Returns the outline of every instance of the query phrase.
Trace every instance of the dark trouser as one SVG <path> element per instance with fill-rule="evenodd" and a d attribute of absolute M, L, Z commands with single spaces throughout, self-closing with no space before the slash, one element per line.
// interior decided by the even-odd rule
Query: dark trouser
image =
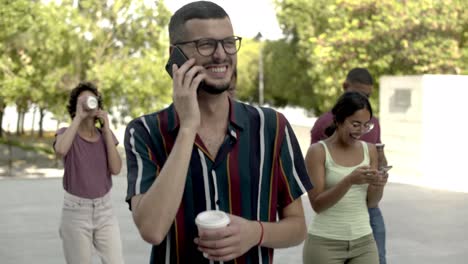
<path fill-rule="evenodd" d="M 370 222 L 374 237 L 377 247 L 379 255 L 379 260 L 380 264 L 386 264 L 386 246 L 385 248 L 386 240 L 386 233 L 384 220 L 380 209 L 378 207 L 376 208 L 370 208 L 368 209 L 370 218 Z"/>

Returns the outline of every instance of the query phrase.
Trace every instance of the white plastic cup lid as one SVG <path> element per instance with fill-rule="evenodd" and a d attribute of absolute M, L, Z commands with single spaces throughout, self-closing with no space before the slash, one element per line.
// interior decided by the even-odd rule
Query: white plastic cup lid
<path fill-rule="evenodd" d="M 198 214 L 195 220 L 196 223 L 199 227 L 207 229 L 214 229 L 223 227 L 227 226 L 230 222 L 230 219 L 226 213 L 222 211 L 214 210 L 207 210 L 209 211 L 205 211 Z"/>
<path fill-rule="evenodd" d="M 98 103 L 96 98 L 92 96 L 89 96 L 86 101 L 86 104 L 89 109 L 95 109 L 97 107 Z"/>

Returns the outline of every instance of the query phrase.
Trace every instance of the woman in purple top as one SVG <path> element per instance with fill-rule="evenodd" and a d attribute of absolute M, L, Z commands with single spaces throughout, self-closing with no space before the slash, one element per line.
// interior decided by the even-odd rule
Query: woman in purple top
<path fill-rule="evenodd" d="M 93 248 L 97 251 L 103 263 L 124 263 L 122 253 L 119 225 L 113 212 L 110 195 L 110 190 L 112 185 L 111 174 L 116 175 L 120 172 L 122 163 L 116 147 L 118 143 L 109 126 L 108 114 L 102 108 L 101 96 L 94 84 L 87 82 L 82 82 L 71 91 L 67 108 L 72 120 L 69 128 L 62 128 L 57 131 L 54 145 L 54 149 L 57 155 L 63 158 L 64 166 L 63 188 L 65 189 L 60 231 L 66 263 L 91 263 Z M 101 124 L 100 129 L 96 127 L 97 120 Z"/>

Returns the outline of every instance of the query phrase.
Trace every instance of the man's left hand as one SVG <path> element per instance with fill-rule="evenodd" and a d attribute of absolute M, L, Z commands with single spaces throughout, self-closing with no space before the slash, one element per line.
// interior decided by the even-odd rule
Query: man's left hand
<path fill-rule="evenodd" d="M 227 227 L 210 230 L 205 229 L 199 232 L 199 237 L 193 241 L 198 245 L 198 249 L 203 252 L 208 259 L 216 261 L 229 261 L 242 255 L 259 242 L 261 234 L 261 225 L 256 221 L 250 221 L 235 215 L 229 215 L 231 222 Z"/>

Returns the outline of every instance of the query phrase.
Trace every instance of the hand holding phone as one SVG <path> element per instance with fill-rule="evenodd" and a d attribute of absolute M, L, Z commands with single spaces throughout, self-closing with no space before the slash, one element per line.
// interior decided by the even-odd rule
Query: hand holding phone
<path fill-rule="evenodd" d="M 179 47 L 175 46 L 171 53 L 170 57 L 165 67 L 165 68 L 169 75 L 173 78 L 172 65 L 175 64 L 180 68 L 188 59 L 183 52 Z M 205 81 L 201 81 L 198 87 L 197 92 L 201 89 L 208 93 L 213 94 L 219 94 L 223 92 L 229 88 L 229 86 L 226 87 L 226 89 L 217 89 L 213 87 L 206 84 Z"/>
<path fill-rule="evenodd" d="M 165 67 L 166 70 L 171 77 L 172 79 L 173 75 L 172 70 L 172 65 L 175 64 L 180 68 L 188 59 L 179 47 L 175 46 L 172 51 L 168 61 Z"/>
<path fill-rule="evenodd" d="M 379 168 L 379 171 L 386 173 L 387 172 L 392 168 L 394 167 L 390 165 L 388 166 L 383 166 Z"/>

